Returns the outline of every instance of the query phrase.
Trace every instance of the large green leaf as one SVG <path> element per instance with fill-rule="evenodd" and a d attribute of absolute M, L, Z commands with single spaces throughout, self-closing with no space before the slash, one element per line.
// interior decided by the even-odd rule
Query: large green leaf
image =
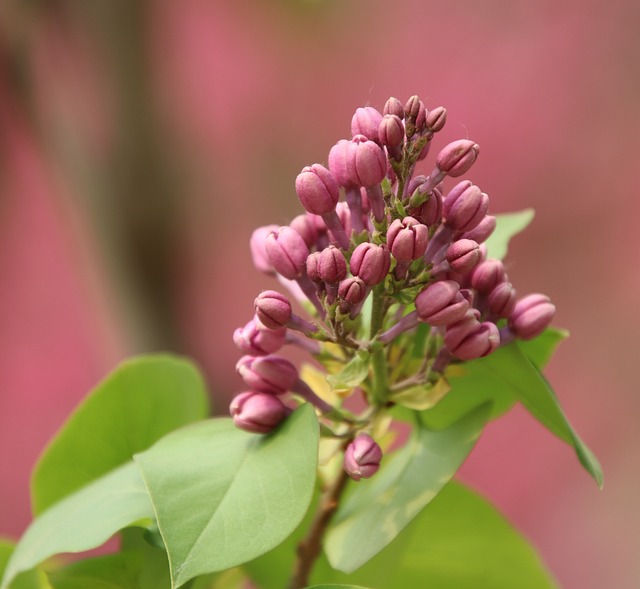
<path fill-rule="evenodd" d="M 10 584 L 10 589 L 50 589 L 45 578 L 44 573 L 36 569 L 19 574 Z M 12 554 L 15 549 L 15 545 L 11 542 L 0 539 L 0 579 Z"/>
<path fill-rule="evenodd" d="M 160 531 L 168 552 L 173 586 L 178 587 L 198 575 L 229 568 L 248 561 L 268 551 L 288 537 L 302 520 L 311 500 L 316 477 L 319 430 L 314 409 L 306 403 L 292 414 L 278 430 L 271 435 L 260 436 L 237 430 L 230 419 L 217 419 L 195 424 L 169 435 L 147 451 L 136 456 L 152 499 Z"/>
<path fill-rule="evenodd" d="M 423 420 L 431 427 L 438 429 L 448 426 L 479 405 L 488 402 L 492 403 L 491 419 L 496 418 L 508 411 L 518 399 L 517 395 L 510 382 L 506 381 L 495 372 L 495 367 L 513 361 L 507 346 L 499 349 L 487 357 L 452 366 L 446 375 L 451 388 L 450 392 L 432 408 L 423 413 Z M 535 365 L 542 369 L 550 359 L 559 343 L 566 337 L 566 332 L 554 329 L 548 329 L 540 336 L 532 340 L 522 343 L 525 353 Z"/>
<path fill-rule="evenodd" d="M 296 557 L 298 544 L 306 534 L 315 516 L 319 501 L 319 493 L 317 488 L 311 505 L 301 523 L 292 534 L 276 547 L 260 557 L 242 565 L 242 569 L 246 571 L 258 589 L 281 589 L 288 586 L 292 573 L 293 564 Z"/>
<path fill-rule="evenodd" d="M 68 552 L 82 552 L 99 546 L 122 528 L 132 525 L 148 525 L 154 517 L 153 509 L 137 466 L 130 462 L 105 475 L 67 497 L 47 510 L 34 520 L 20 540 L 8 563 L 2 583 L 4 589 L 18 573 L 29 570 L 52 555 Z"/>
<path fill-rule="evenodd" d="M 596 458 L 574 430 L 564 414 L 556 396 L 544 377 L 523 351 L 519 342 L 515 342 L 502 349 L 502 359 L 498 362 L 492 362 L 489 355 L 489 366 L 493 371 L 496 377 L 504 381 L 514 392 L 519 400 L 537 420 L 558 437 L 573 446 L 581 463 L 602 489 L 604 481 L 601 466 Z"/>
<path fill-rule="evenodd" d="M 388 547 L 361 568 L 349 575 L 331 569 L 326 559 L 321 557 L 312 575 L 312 583 L 348 583 L 381 589 L 418 588 L 453 589 L 552 589 L 556 587 L 534 551 L 528 544 L 491 505 L 478 495 L 462 486 L 451 482 L 438 496 Z"/>
<path fill-rule="evenodd" d="M 47 448 L 34 470 L 31 485 L 33 509 L 36 514 L 83 486 L 131 459 L 134 454 L 144 450 L 167 433 L 181 426 L 207 417 L 208 402 L 201 376 L 193 364 L 185 360 L 165 355 L 134 358 L 123 363 L 95 388 L 74 412 Z"/>
<path fill-rule="evenodd" d="M 484 405 L 476 409 L 449 428 L 439 431 L 429 430 L 419 422 L 406 444 L 386 461 L 383 467 L 371 480 L 361 481 L 340 507 L 325 540 L 324 548 L 333 568 L 349 573 L 363 565 L 392 541 L 428 503 L 434 499 L 444 486 L 453 476 L 475 444 L 489 416 L 490 406 Z"/>
<path fill-rule="evenodd" d="M 496 259 L 502 260 L 507 254 L 510 239 L 524 230 L 530 223 L 533 219 L 535 214 L 533 209 L 526 209 L 520 212 L 501 214 L 496 215 L 497 225 L 493 234 L 487 239 L 486 244 L 489 256 Z"/>
<path fill-rule="evenodd" d="M 359 586 L 349 585 L 326 584 L 320 585 L 315 585 L 306 589 L 367 589 Z"/>

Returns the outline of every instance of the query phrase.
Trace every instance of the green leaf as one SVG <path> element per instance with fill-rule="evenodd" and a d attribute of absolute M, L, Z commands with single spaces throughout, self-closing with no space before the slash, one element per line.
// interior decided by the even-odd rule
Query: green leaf
<path fill-rule="evenodd" d="M 74 412 L 47 448 L 34 470 L 31 485 L 33 511 L 37 514 L 64 497 L 131 459 L 134 454 L 144 450 L 167 433 L 181 426 L 206 417 L 208 402 L 201 376 L 193 364 L 185 360 L 165 355 L 136 357 L 123 363 L 95 388 Z"/>
<path fill-rule="evenodd" d="M 491 356 L 452 366 L 445 375 L 452 389 L 431 409 L 423 413 L 423 420 L 431 427 L 437 429 L 447 427 L 478 405 L 488 402 L 493 403 L 491 419 L 495 419 L 510 409 L 518 399 L 517 394 L 510 383 L 501 378 L 495 371 L 495 366 L 510 362 L 511 355 L 505 348 L 498 348 Z M 525 352 L 540 369 L 544 367 L 553 354 L 557 346 L 566 336 L 566 332 L 548 328 L 541 336 L 527 342 L 523 342 Z M 401 413 L 396 413 L 397 417 L 402 419 Z"/>
<path fill-rule="evenodd" d="M 496 214 L 497 225 L 493 234 L 487 239 L 486 244 L 489 257 L 501 260 L 507 255 L 509 241 L 516 235 L 524 230 L 534 218 L 535 213 L 533 209 L 526 209 L 520 212 L 501 214 Z"/>
<path fill-rule="evenodd" d="M 365 350 L 360 350 L 347 364 L 342 371 L 334 375 L 327 376 L 327 380 L 333 389 L 341 390 L 354 388 L 360 385 L 366 378 L 369 372 L 369 360 L 370 354 Z"/>
<path fill-rule="evenodd" d="M 544 369 L 551 359 L 556 349 L 560 343 L 569 337 L 569 331 L 555 328 L 548 328 L 539 336 L 531 340 L 523 341 L 519 341 L 519 346 L 532 363 L 541 371 Z"/>
<path fill-rule="evenodd" d="M 307 532 L 314 518 L 319 502 L 319 493 L 317 488 L 311 503 L 311 505 L 300 524 L 293 533 L 280 544 L 265 554 L 241 566 L 248 573 L 253 583 L 260 589 L 281 589 L 288 586 L 292 573 L 297 546 Z"/>
<path fill-rule="evenodd" d="M 118 468 L 72 494 L 47 510 L 34 520 L 20 540 L 7 566 L 2 584 L 4 589 L 19 572 L 30 570 L 44 560 L 56 554 L 67 552 L 80 552 L 92 549 L 102 544 L 120 529 L 132 525 L 147 525 L 154 517 L 153 509 L 137 466 L 131 462 Z"/>
<path fill-rule="evenodd" d="M 321 585 L 315 585 L 311 587 L 305 588 L 308 589 L 363 589 L 367 589 L 360 586 L 350 585 L 323 584 Z"/>
<path fill-rule="evenodd" d="M 248 561 L 268 551 L 288 537 L 301 521 L 310 503 L 316 479 L 319 429 L 314 409 L 306 403 L 292 414 L 276 432 L 265 437 L 237 430 L 230 419 L 216 419 L 192 425 L 167 436 L 147 451 L 136 456 L 153 502 L 159 528 L 168 551 L 173 587 L 179 587 L 195 576 L 229 568 Z"/>
<path fill-rule="evenodd" d="M 10 585 L 10 589 L 49 589 L 46 583 L 46 579 L 41 571 L 33 570 L 19 574 Z M 15 549 L 15 545 L 11 542 L 0 539 L 0 578 L 2 577 L 8 562 Z"/>
<path fill-rule="evenodd" d="M 488 502 L 467 488 L 452 482 L 437 497 L 397 538 L 378 555 L 354 573 L 347 575 L 331 569 L 324 557 L 320 559 L 312 574 L 312 583 L 338 583 L 343 582 L 383 589 L 413 588 L 454 589 L 549 589 L 557 588 L 532 548 Z"/>
<path fill-rule="evenodd" d="M 415 428 L 413 434 L 404 446 L 387 460 L 382 469 L 370 480 L 357 483 L 357 488 L 343 501 L 325 538 L 325 551 L 333 568 L 349 573 L 363 565 L 392 541 L 440 491 L 453 476 L 475 444 L 489 416 L 490 406 L 483 405 L 447 429 L 438 432 L 429 430 L 420 423 Z"/>
<path fill-rule="evenodd" d="M 537 420 L 559 438 L 573 446 L 581 463 L 602 489 L 604 481 L 601 465 L 588 447 L 584 444 L 572 427 L 564 414 L 555 394 L 544 377 L 523 351 L 519 342 L 515 342 L 502 349 L 502 356 L 500 361 L 491 361 L 492 356 L 486 357 L 489 361 L 489 366 L 497 377 L 501 379 L 514 391 L 518 399 Z"/>

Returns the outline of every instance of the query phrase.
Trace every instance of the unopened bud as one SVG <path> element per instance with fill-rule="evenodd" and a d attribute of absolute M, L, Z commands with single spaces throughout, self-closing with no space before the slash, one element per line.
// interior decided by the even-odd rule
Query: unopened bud
<path fill-rule="evenodd" d="M 253 262 L 256 269 L 266 274 L 275 274 L 275 271 L 267 255 L 265 247 L 265 240 L 269 234 L 278 229 L 278 225 L 268 225 L 255 229 L 252 233 L 250 240 L 250 249 Z"/>
<path fill-rule="evenodd" d="M 388 248 L 384 245 L 377 245 L 367 242 L 357 246 L 351 257 L 350 264 L 351 273 L 355 276 L 359 277 L 366 285 L 370 286 L 381 283 L 385 278 L 390 268 L 391 260 Z"/>
<path fill-rule="evenodd" d="M 425 125 L 430 133 L 435 133 L 440 131 L 444 126 L 446 122 L 446 116 L 447 112 L 444 107 L 441 106 L 434 109 L 428 113 L 426 118 Z"/>
<path fill-rule="evenodd" d="M 464 181 L 455 186 L 446 197 L 443 202 L 443 214 L 445 218 L 445 224 L 455 230 L 463 232 L 469 231 L 476 227 L 482 220 L 486 214 L 488 206 L 488 196 L 482 192 L 478 187 L 466 181 Z"/>
<path fill-rule="evenodd" d="M 479 151 L 479 146 L 471 140 L 457 140 L 444 147 L 440 152 L 436 160 L 436 166 L 450 177 L 457 177 L 467 172 L 471 167 L 477 158 Z"/>
<path fill-rule="evenodd" d="M 232 401 L 230 407 L 230 413 L 233 418 L 235 425 L 239 428 L 252 433 L 266 434 L 274 430 L 287 416 L 289 412 L 288 408 L 281 402 L 279 398 L 273 395 L 249 391 L 237 395 Z"/>
<path fill-rule="evenodd" d="M 334 246 L 329 246 L 317 254 L 317 271 L 319 279 L 330 284 L 336 284 L 347 277 L 347 263 L 345 258 L 341 251 Z"/>
<path fill-rule="evenodd" d="M 446 259 L 451 269 L 458 274 L 465 274 L 473 269 L 479 262 L 481 256 L 478 243 L 469 239 L 461 239 L 450 245 L 446 252 Z"/>
<path fill-rule="evenodd" d="M 500 338 L 498 329 L 494 323 L 488 322 L 480 323 L 475 315 L 470 314 L 461 321 L 447 327 L 445 334 L 445 345 L 454 357 L 463 360 L 470 360 L 486 356 L 495 350 L 498 346 L 500 342 Z"/>
<path fill-rule="evenodd" d="M 318 215 L 322 215 L 334 210 L 339 198 L 339 189 L 338 184 L 329 170 L 319 164 L 313 164 L 302 169 L 295 182 L 295 189 L 302 206 L 309 212 Z"/>
<path fill-rule="evenodd" d="M 290 227 L 284 226 L 273 232 L 268 235 L 265 241 L 265 249 L 271 263 L 277 272 L 286 278 L 291 279 L 295 279 L 303 274 L 309 253 L 309 249 L 302 238 L 299 233 Z"/>
<path fill-rule="evenodd" d="M 350 305 L 358 305 L 363 301 L 367 293 L 367 286 L 359 277 L 352 277 L 344 279 L 340 282 L 338 290 L 338 297 Z"/>
<path fill-rule="evenodd" d="M 290 322 L 292 315 L 292 307 L 290 301 L 285 295 L 273 290 L 267 290 L 260 293 L 254 302 L 256 315 L 261 323 L 268 329 L 277 329 L 285 326 Z"/>
<path fill-rule="evenodd" d="M 297 216 L 288 225 L 300 234 L 308 248 L 311 248 L 315 246 L 320 236 L 320 233 L 318 229 L 318 223 L 313 219 L 311 214 L 307 213 L 304 213 Z"/>
<path fill-rule="evenodd" d="M 395 115 L 388 114 L 384 116 L 380 123 L 378 136 L 379 134 L 380 143 L 390 149 L 396 148 L 396 151 L 404 140 L 404 126 L 401 119 Z"/>
<path fill-rule="evenodd" d="M 273 353 L 280 349 L 284 345 L 287 330 L 283 327 L 275 330 L 264 328 L 256 317 L 241 328 L 237 328 L 233 335 L 233 340 L 236 345 L 244 354 L 257 355 L 265 355 Z"/>
<path fill-rule="evenodd" d="M 363 478 L 370 478 L 379 470 L 382 457 L 382 451 L 379 445 L 367 434 L 360 433 L 348 446 L 345 452 L 343 467 L 346 473 L 355 481 L 359 481 Z"/>
<path fill-rule="evenodd" d="M 381 113 L 375 108 L 369 106 L 367 107 L 362 107 L 357 109 L 352 118 L 351 125 L 351 130 L 352 136 L 359 135 L 363 135 L 368 139 L 377 143 L 380 143 L 378 131 L 382 117 Z"/>
<path fill-rule="evenodd" d="M 415 302 L 416 309 L 419 320 L 434 326 L 438 326 L 447 325 L 462 318 L 469 308 L 469 304 L 459 291 L 459 284 L 453 281 L 447 280 L 442 280 L 431 284 L 417 295 Z"/>
<path fill-rule="evenodd" d="M 387 245 L 390 250 L 392 255 L 400 262 L 409 262 L 417 259 L 423 256 L 427 248 L 429 237 L 429 231 L 427 226 L 422 224 L 412 217 L 405 217 L 402 221 L 397 219 L 392 222 L 387 231 Z"/>
<path fill-rule="evenodd" d="M 487 300 L 489 309 L 497 318 L 509 318 L 515 309 L 516 301 L 516 292 L 511 283 L 505 281 L 498 284 L 490 293 Z"/>
<path fill-rule="evenodd" d="M 476 227 L 463 233 L 462 237 L 468 239 L 474 240 L 479 244 L 483 243 L 491 236 L 495 229 L 497 224 L 495 216 L 485 215 L 484 217 Z"/>
<path fill-rule="evenodd" d="M 404 107 L 401 101 L 394 97 L 390 97 L 387 101 L 383 109 L 383 115 L 391 114 L 396 116 L 401 119 L 405 118 L 404 117 Z"/>
<path fill-rule="evenodd" d="M 261 357 L 255 357 L 247 355 L 242 357 L 236 365 L 236 370 L 249 388 L 256 392 L 277 395 L 293 390 L 298 380 L 298 372 L 294 365 L 284 358 L 273 355 L 269 355 Z"/>
<path fill-rule="evenodd" d="M 427 111 L 424 104 L 417 95 L 413 95 L 407 102 L 404 109 L 405 115 L 405 121 L 406 135 L 408 139 L 411 139 L 415 133 L 420 133 L 425 127 Z"/>
<path fill-rule="evenodd" d="M 510 330 L 518 337 L 525 340 L 534 338 L 541 334 L 550 324 L 555 314 L 556 309 L 547 296 L 542 294 L 530 294 L 517 301 L 508 323 Z"/>
<path fill-rule="evenodd" d="M 505 281 L 507 277 L 503 263 L 495 259 L 488 259 L 483 261 L 473 269 L 471 276 L 471 286 L 480 293 L 488 294 L 499 284 Z"/>
<path fill-rule="evenodd" d="M 384 179 L 387 169 L 387 160 L 383 149 L 376 143 L 369 140 L 363 135 L 356 135 L 352 140 L 355 145 L 353 169 L 355 184 L 359 186 L 369 187 L 379 184 Z"/>

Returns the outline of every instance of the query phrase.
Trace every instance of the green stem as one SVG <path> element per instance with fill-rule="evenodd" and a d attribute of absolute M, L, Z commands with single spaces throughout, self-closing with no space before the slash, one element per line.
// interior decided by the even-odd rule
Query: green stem
<path fill-rule="evenodd" d="M 385 299 L 384 292 L 385 294 L 384 284 L 379 284 L 374 289 L 372 295 L 372 309 L 371 313 L 369 338 L 373 340 L 377 334 L 383 327 L 385 311 Z"/>
<path fill-rule="evenodd" d="M 374 405 L 380 406 L 384 404 L 387 398 L 389 389 L 388 380 L 388 368 L 384 345 L 379 342 L 375 342 L 372 346 L 372 358 L 373 374 L 372 401 Z"/>

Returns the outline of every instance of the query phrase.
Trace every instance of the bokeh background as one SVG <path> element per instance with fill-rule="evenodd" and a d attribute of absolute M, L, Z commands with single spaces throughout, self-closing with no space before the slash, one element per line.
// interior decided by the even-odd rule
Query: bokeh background
<path fill-rule="evenodd" d="M 272 283 L 252 269 L 247 241 L 255 225 L 285 222 L 300 212 L 292 182 L 302 165 L 325 160 L 331 144 L 348 135 L 352 111 L 365 103 L 382 108 L 387 97 L 419 94 L 430 108 L 443 104 L 450 114 L 439 143 L 467 136 L 481 144 L 481 157 L 469 176 L 491 195 L 492 213 L 535 207 L 538 215 L 528 231 L 514 241 L 508 260 L 510 277 L 520 292 L 542 291 L 550 295 L 558 307 L 557 324 L 572 331 L 547 372 L 573 423 L 604 464 L 607 483 L 602 493 L 581 469 L 572 452 L 519 409 L 491 425 L 463 469 L 463 477 L 492 500 L 530 538 L 565 589 L 637 589 L 640 585 L 640 452 L 638 380 L 640 198 L 636 180 L 640 157 L 640 4 L 635 0 L 464 0 L 449 3 L 420 0 L 197 0 L 165 1 L 99 0 L 4 0 L 0 12 L 0 536 L 17 537 L 29 522 L 28 476 L 40 450 L 87 391 L 124 356 L 168 349 L 193 356 L 205 371 L 216 406 L 221 413 L 240 384 L 233 368 L 238 355 L 230 340 L 232 330 L 250 318 L 254 294 Z"/>

